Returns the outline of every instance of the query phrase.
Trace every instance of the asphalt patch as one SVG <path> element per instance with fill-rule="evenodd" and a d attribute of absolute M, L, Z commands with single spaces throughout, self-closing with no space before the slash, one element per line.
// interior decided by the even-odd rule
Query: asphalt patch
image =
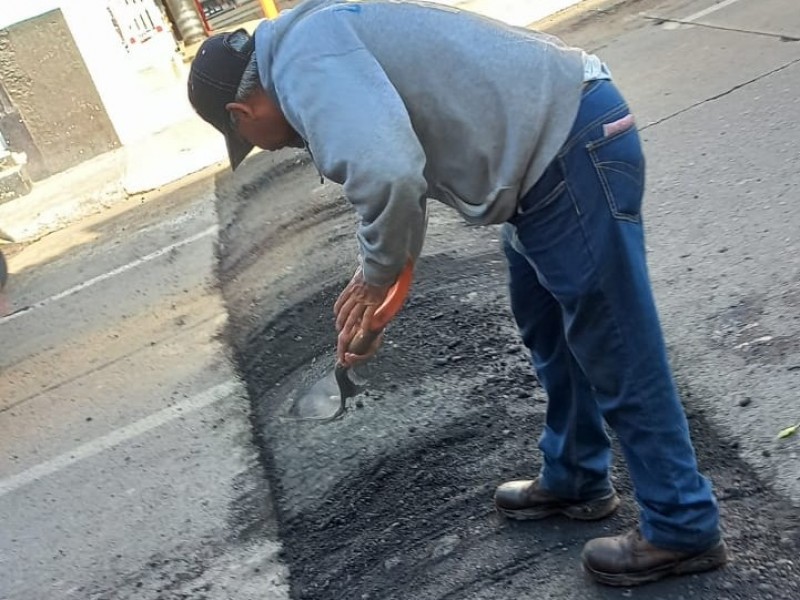
<path fill-rule="evenodd" d="M 701 467 L 714 483 L 720 499 L 725 535 L 734 556 L 730 567 L 714 573 L 676 579 L 633 590 L 606 589 L 588 581 L 579 569 L 579 555 L 584 542 L 592 537 L 622 532 L 636 524 L 636 509 L 627 475 L 617 450 L 613 478 L 624 500 L 619 514 L 601 523 L 576 523 L 560 518 L 532 524 L 502 520 L 492 508 L 493 487 L 505 480 L 535 473 L 540 466 L 536 442 L 544 418 L 544 396 L 530 370 L 526 353 L 519 343 L 505 297 L 505 273 L 497 252 L 477 256 L 438 255 L 422 261 L 408 306 L 392 325 L 378 359 L 371 366 L 369 392 L 355 400 L 342 420 L 329 424 L 290 423 L 281 419 L 293 392 L 331 367 L 334 340 L 331 307 L 342 282 L 305 290 L 305 299 L 265 319 L 266 310 L 232 311 L 228 339 L 251 398 L 256 435 L 273 494 L 285 558 L 291 572 L 292 598 L 308 600 L 346 599 L 493 599 L 523 597 L 565 599 L 636 597 L 658 599 L 795 599 L 800 597 L 800 522 L 792 505 L 773 491 L 739 458 L 737 442 L 719 435 L 705 420 L 702 400 L 684 385 L 682 390 Z M 235 282 L 222 283 L 229 306 L 237 306 Z"/>

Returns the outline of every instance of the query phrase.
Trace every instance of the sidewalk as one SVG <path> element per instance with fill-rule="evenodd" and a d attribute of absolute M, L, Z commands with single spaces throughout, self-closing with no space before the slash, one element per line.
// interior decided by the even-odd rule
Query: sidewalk
<path fill-rule="evenodd" d="M 0 225 L 19 242 L 31 241 L 106 208 L 130 196 L 150 191 L 207 168 L 224 167 L 226 156 L 224 142 L 214 130 L 198 118 L 192 118 L 175 124 L 141 141 L 101 155 L 35 184 L 31 193 L 0 205 Z M 526 26 L 566 8 L 578 4 L 583 0 L 437 0 L 442 4 L 469 10 L 519 26 Z"/>
<path fill-rule="evenodd" d="M 521 27 L 526 27 L 557 12 L 580 3 L 581 0 L 432 0 L 437 3 L 456 7 L 462 9 L 471 11 Z"/>
<path fill-rule="evenodd" d="M 128 197 L 154 190 L 191 174 L 218 165 L 221 169 L 227 159 L 224 141 L 212 128 L 198 118 L 193 118 L 174 125 L 140 141 L 100 155 L 63 172 L 36 183 L 31 193 L 0 205 L 0 222 L 5 230 L 19 242 L 31 241 L 90 215 L 99 212 Z"/>

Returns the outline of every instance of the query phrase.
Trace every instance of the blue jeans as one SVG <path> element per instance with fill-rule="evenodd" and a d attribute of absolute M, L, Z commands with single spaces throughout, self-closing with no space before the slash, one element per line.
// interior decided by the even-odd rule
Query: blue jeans
<path fill-rule="evenodd" d="M 688 551 L 708 547 L 720 539 L 718 507 L 708 480 L 699 474 L 687 423 L 669 367 L 665 345 L 648 276 L 641 211 L 645 165 L 639 136 L 635 125 L 608 135 L 603 127 L 628 115 L 630 110 L 612 82 L 602 80 L 585 85 L 579 113 L 569 139 L 542 177 L 521 201 L 516 214 L 504 225 L 503 244 L 510 271 L 509 286 L 513 313 L 540 380 L 549 397 L 546 420 L 539 446 L 543 454 L 541 487 L 564 499 L 590 499 L 609 492 L 610 443 L 604 427 L 604 420 L 617 434 L 630 472 L 640 510 L 640 526 L 645 539 L 662 548 Z"/>

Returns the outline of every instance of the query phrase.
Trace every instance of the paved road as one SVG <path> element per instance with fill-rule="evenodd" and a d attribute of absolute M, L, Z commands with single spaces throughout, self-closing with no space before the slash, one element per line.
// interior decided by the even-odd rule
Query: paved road
<path fill-rule="evenodd" d="M 600 52 L 610 64 L 638 114 L 649 159 L 648 209 L 651 268 L 673 355 L 683 380 L 692 383 L 716 426 L 739 443 L 742 456 L 788 496 L 800 504 L 800 447 L 797 440 L 776 443 L 776 433 L 800 420 L 796 396 L 800 374 L 800 206 L 796 200 L 800 182 L 796 141 L 800 132 L 800 40 L 800 23 L 800 12 L 791 0 L 726 0 L 722 2 L 683 2 L 657 7 L 639 6 L 639 14 L 701 23 L 693 26 L 647 20 L 636 29 L 604 45 Z M 596 34 L 586 28 L 574 38 Z"/>
<path fill-rule="evenodd" d="M 214 178 L 207 174 L 141 203 L 139 198 L 37 242 L 11 258 L 15 274 L 9 291 L 17 312 L 0 320 L 0 523 L 0 598 L 7 600 L 114 598 L 155 598 L 242 599 L 285 596 L 285 572 L 277 566 L 269 498 L 250 434 L 249 407 L 218 336 L 227 318 L 214 284 L 214 244 L 218 235 L 213 205 Z"/>
<path fill-rule="evenodd" d="M 613 521 L 580 529 L 562 521 L 542 529 L 497 521 L 489 502 L 494 482 L 536 470 L 535 437 L 541 424 L 541 391 L 531 382 L 505 306 L 502 263 L 496 252 L 496 230 L 465 229 L 448 211 L 434 209 L 423 271 L 406 315 L 398 322 L 374 375 L 375 389 L 347 419 L 331 427 L 304 427 L 278 420 L 298 388 L 323 373 L 331 357 L 330 303 L 353 261 L 353 216 L 334 185 L 322 185 L 301 155 L 255 156 L 236 178 L 196 177 L 143 202 L 137 199 L 31 245 L 12 259 L 14 315 L 0 320 L 0 546 L 0 599 L 237 599 L 287 597 L 291 569 L 294 598 L 616 598 L 630 592 L 600 590 L 579 577 L 574 565 L 584 539 L 624 528 L 635 518 L 624 470 L 614 472 L 627 504 Z M 800 499 L 798 440 L 776 443 L 775 432 L 798 419 L 800 273 L 797 152 L 800 100 L 800 22 L 795 0 L 642 0 L 556 26 L 566 40 L 600 52 L 629 96 L 643 130 L 650 165 L 648 211 L 652 274 L 702 463 L 721 493 L 726 529 L 738 560 L 727 572 L 632 592 L 646 598 L 798 598 L 796 502 Z M 215 243 L 218 237 L 224 301 L 215 289 Z M 246 389 L 238 382 L 231 362 L 245 375 Z"/>
<path fill-rule="evenodd" d="M 264 447 L 265 466 L 273 488 L 295 597 L 317 600 L 347 597 L 393 599 L 617 598 L 626 591 L 599 589 L 579 576 L 578 558 L 585 539 L 632 526 L 636 517 L 629 482 L 619 459 L 613 477 L 625 496 L 623 512 L 607 522 L 589 526 L 562 522 L 520 525 L 500 522 L 491 510 L 491 490 L 499 481 L 537 471 L 536 437 L 542 426 L 542 393 L 531 379 L 508 313 L 496 229 L 465 228 L 451 212 L 434 205 L 426 248 L 409 305 L 394 325 L 374 369 L 371 392 L 341 421 L 320 427 L 291 421 L 296 397 L 327 372 L 333 343 L 331 305 L 354 262 L 353 217 L 336 186 L 320 185 L 311 166 L 290 157 L 270 171 L 271 158 L 260 154 L 243 167 L 241 184 L 217 189 L 221 223 L 221 281 L 232 324 L 227 336 L 247 383 Z M 720 497 L 726 535 L 736 559 L 726 571 L 659 584 L 633 594 L 649 598 L 798 598 L 800 567 L 796 562 L 800 539 L 797 439 L 777 443 L 777 431 L 797 421 L 798 345 L 798 205 L 790 201 L 798 186 L 797 153 L 800 44 L 789 40 L 800 34 L 794 1 L 666 1 L 639 0 L 556 25 L 565 40 L 600 53 L 630 100 L 645 140 L 650 170 L 646 211 L 653 280 L 702 469 L 711 477 Z"/>

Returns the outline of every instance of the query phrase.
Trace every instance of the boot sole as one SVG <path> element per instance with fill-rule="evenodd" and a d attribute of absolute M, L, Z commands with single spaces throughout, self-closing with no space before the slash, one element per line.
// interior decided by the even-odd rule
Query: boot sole
<path fill-rule="evenodd" d="M 634 573 L 610 573 L 594 570 L 583 561 L 583 570 L 596 581 L 604 585 L 615 587 L 632 587 L 661 580 L 668 577 L 700 573 L 716 569 L 725 565 L 729 560 L 727 548 L 723 540 L 717 544 L 700 554 L 675 562 L 645 571 Z"/>
<path fill-rule="evenodd" d="M 585 521 L 594 521 L 603 519 L 608 517 L 616 511 L 620 504 L 619 496 L 615 494 L 601 498 L 586 504 L 558 507 L 517 509 L 507 509 L 497 506 L 498 512 L 511 519 L 518 520 L 540 520 L 554 516 L 564 516 L 574 520 Z"/>

